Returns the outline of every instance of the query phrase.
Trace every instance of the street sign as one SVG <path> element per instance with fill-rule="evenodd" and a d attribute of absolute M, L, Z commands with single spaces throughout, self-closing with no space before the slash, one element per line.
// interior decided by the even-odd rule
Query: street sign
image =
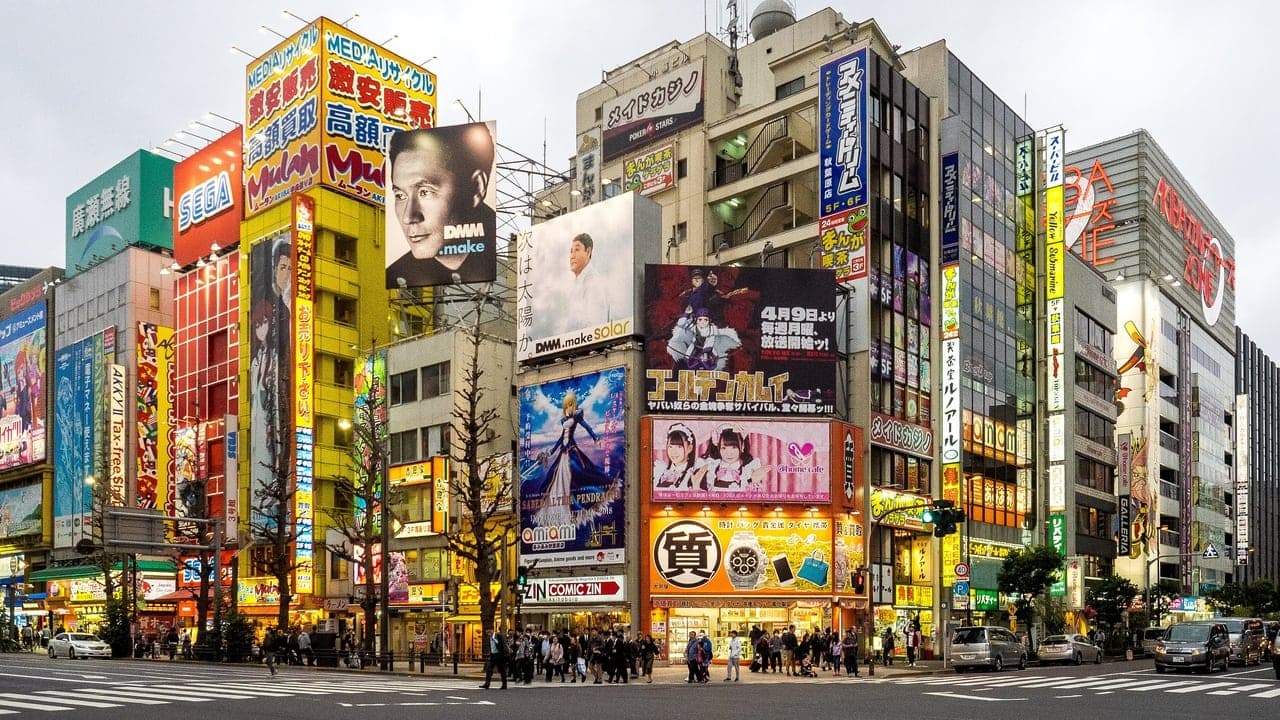
<path fill-rule="evenodd" d="M 953 596 L 958 597 L 967 597 L 970 590 L 970 585 L 968 581 L 956 581 L 953 585 Z"/>
<path fill-rule="evenodd" d="M 1209 544 L 1201 556 L 1206 559 L 1213 559 L 1219 557 L 1219 552 L 1213 544 Z"/>
<path fill-rule="evenodd" d="M 965 562 L 955 564 L 954 574 L 959 579 L 967 579 L 969 576 L 969 565 Z"/>

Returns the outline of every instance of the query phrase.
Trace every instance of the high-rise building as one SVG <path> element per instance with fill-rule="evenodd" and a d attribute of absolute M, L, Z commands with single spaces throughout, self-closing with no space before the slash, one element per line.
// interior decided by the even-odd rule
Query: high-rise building
<path fill-rule="evenodd" d="M 1238 326 L 1236 330 L 1235 442 L 1228 447 L 1233 448 L 1235 463 L 1234 487 L 1230 498 L 1234 520 L 1235 581 L 1248 584 L 1261 580 L 1268 580 L 1274 583 L 1280 580 L 1280 442 L 1280 418 L 1277 413 L 1280 403 L 1280 367 Z"/>

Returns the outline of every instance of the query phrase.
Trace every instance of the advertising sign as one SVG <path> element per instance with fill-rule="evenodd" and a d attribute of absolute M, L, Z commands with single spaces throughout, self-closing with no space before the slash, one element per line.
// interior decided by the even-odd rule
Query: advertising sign
<path fill-rule="evenodd" d="M 675 150 L 674 145 L 668 145 L 623 162 L 623 191 L 636 191 L 645 196 L 652 195 L 676 186 Z"/>
<path fill-rule="evenodd" d="M 871 517 L 879 519 L 881 525 L 918 530 L 924 529 L 922 514 L 929 499 L 923 496 L 894 490 L 873 485 L 871 492 Z"/>
<path fill-rule="evenodd" d="M 354 372 L 354 410 L 351 421 L 355 427 L 363 428 L 358 432 L 353 432 L 351 439 L 353 457 L 358 458 L 353 469 L 357 476 L 355 481 L 359 487 L 366 482 L 365 468 L 370 467 L 377 448 L 371 446 L 369 440 L 374 431 L 379 436 L 374 439 L 382 447 L 387 447 L 389 429 L 386 390 L 388 382 L 387 371 L 387 354 L 385 350 L 375 350 L 360 360 Z M 418 476 L 423 476 L 422 481 L 431 479 L 431 463 L 410 465 L 408 470 L 401 466 L 387 468 L 389 482 L 418 481 Z M 354 499 L 357 527 L 363 522 L 362 516 L 368 509 L 362 496 Z M 373 527 L 380 528 L 380 513 L 374 512 Z"/>
<path fill-rule="evenodd" d="M 836 313 L 834 280 L 830 271 L 797 269 L 667 265 L 651 265 L 645 267 L 645 318 L 646 409 L 651 412 L 680 412 L 758 414 L 828 414 L 835 410 Z"/>
<path fill-rule="evenodd" d="M 67 198 L 66 202 L 65 237 L 66 278 L 70 278 L 131 245 L 168 249 L 172 247 L 172 185 L 174 161 L 147 151 L 138 150 Z"/>
<path fill-rule="evenodd" d="M 1183 200 L 1178 191 L 1165 177 L 1159 177 L 1151 203 L 1172 230 L 1183 239 L 1184 267 L 1182 279 L 1186 282 L 1187 290 L 1196 296 L 1202 308 L 1202 317 L 1210 328 L 1217 324 L 1229 289 L 1234 291 L 1236 262 L 1213 229 L 1207 227 L 1196 216 L 1196 211 Z"/>
<path fill-rule="evenodd" d="M 958 153 L 950 153 L 942 157 L 941 166 L 941 216 L 942 226 L 940 259 L 942 264 L 958 263 L 959 259 L 960 235 L 959 202 L 959 160 Z"/>
<path fill-rule="evenodd" d="M 713 420 L 667 417 L 645 417 L 642 426 L 642 456 L 651 468 L 652 501 L 799 503 L 829 503 L 831 482 L 830 426 L 826 421 L 753 420 L 741 418 L 728 418 Z"/>
<path fill-rule="evenodd" d="M 293 419 L 292 404 L 294 400 L 292 339 L 294 330 L 293 295 L 294 272 L 291 233 L 285 233 L 260 241 L 249 249 L 250 320 L 250 434 L 249 451 L 250 479 L 249 498 L 260 498 L 278 475 L 285 477 L 294 469 L 290 466 L 293 435 Z M 280 513 L 266 503 L 254 501 L 250 523 L 258 536 L 268 527 L 273 527 Z"/>
<path fill-rule="evenodd" d="M 246 67 L 245 178 L 245 216 L 251 216 L 297 192 L 319 183 L 379 207 L 385 203 L 384 157 L 387 135 L 401 129 L 431 127 L 435 124 L 436 76 L 326 18 L 318 18 Z"/>
<path fill-rule="evenodd" d="M 94 352 L 95 337 L 89 337 L 61 349 L 55 354 L 54 373 L 53 415 L 59 419 L 54 425 L 54 547 L 61 548 L 72 546 L 85 535 L 92 519 L 93 487 L 84 480 L 96 472 L 93 449 L 96 427 L 93 421 L 95 404 L 94 369 L 97 362 Z"/>
<path fill-rule="evenodd" d="M 687 63 L 605 103 L 603 107 L 603 144 L 604 160 L 609 161 L 703 121 L 704 58 L 696 58 Z"/>
<path fill-rule="evenodd" d="M 30 535 L 39 535 L 43 528 L 43 492 L 41 483 L 13 485 L 0 489 L 0 539 L 7 539 Z"/>
<path fill-rule="evenodd" d="M 169 369 L 173 362 L 172 353 L 173 330 L 140 321 L 136 328 L 136 371 L 134 416 L 137 429 L 135 461 L 135 507 L 147 509 L 167 509 L 168 501 L 167 487 L 161 485 L 168 475 L 167 455 L 163 459 L 159 440 L 161 424 L 168 428 L 169 402 Z"/>
<path fill-rule="evenodd" d="M 315 379 L 314 356 L 314 227 L 315 201 L 307 195 L 297 194 L 293 198 L 294 322 L 293 362 L 294 366 L 294 491 L 293 498 L 296 566 L 294 572 L 294 590 L 307 595 L 313 591 L 314 492 L 314 387 Z"/>
<path fill-rule="evenodd" d="M 549 355 L 583 351 L 593 346 L 619 342 L 639 333 L 636 305 L 644 263 L 657 259 L 662 209 L 655 203 L 630 192 L 533 226 L 518 242 L 517 355 L 520 362 Z"/>
<path fill-rule="evenodd" d="M 390 185 L 386 205 L 386 288 L 435 286 L 454 283 L 492 282 L 496 276 L 496 229 L 497 185 L 496 124 L 491 122 L 393 132 L 389 139 L 388 162 Z"/>
<path fill-rule="evenodd" d="M 851 580 L 858 569 L 866 566 L 866 543 L 864 525 L 857 515 L 850 515 L 842 519 L 838 515 L 834 521 L 834 549 L 833 592 L 850 592 L 854 589 Z"/>
<path fill-rule="evenodd" d="M 1250 412 L 1249 395 L 1241 394 L 1235 396 L 1235 433 L 1236 475 L 1234 483 L 1236 565 L 1248 565 L 1250 534 L 1250 504 L 1249 499 L 1251 483 Z"/>
<path fill-rule="evenodd" d="M 626 369 L 612 368 L 580 376 L 520 388 L 519 506 L 521 558 L 538 561 L 540 567 L 578 565 L 581 553 L 625 548 Z"/>
<path fill-rule="evenodd" d="M 676 518 L 655 518 L 650 521 L 650 592 L 657 593 L 727 594 L 740 593 L 778 594 L 828 592 L 832 589 L 831 565 L 832 522 L 829 518 L 701 517 L 696 519 Z"/>
<path fill-rule="evenodd" d="M 188 266 L 210 252 L 213 243 L 225 248 L 238 242 L 243 206 L 242 128 L 237 127 L 176 165 L 172 171 L 175 201 L 173 233 L 174 259 L 179 265 Z"/>
<path fill-rule="evenodd" d="M 602 199 L 602 135 L 599 127 L 593 127 L 577 136 L 575 161 L 576 165 L 575 186 L 579 193 L 579 206 L 586 206 Z"/>
<path fill-rule="evenodd" d="M 124 505 L 127 498 L 127 479 L 125 447 L 127 424 L 127 370 L 124 365 L 110 364 L 107 366 L 108 402 L 107 430 L 109 451 L 107 473 L 110 484 L 110 500 L 112 505 Z"/>
<path fill-rule="evenodd" d="M 867 76 L 868 50 L 861 49 L 821 66 L 819 73 L 819 118 L 820 172 L 819 206 L 822 267 L 835 270 L 837 284 L 866 276 L 868 214 L 868 161 L 866 136 Z"/>
<path fill-rule="evenodd" d="M 207 499 L 203 434 L 203 423 L 197 423 L 176 428 L 172 435 L 173 468 L 172 481 L 174 492 L 173 515 L 178 518 L 203 518 L 206 514 L 205 510 Z M 199 537 L 201 526 L 195 523 L 177 522 L 175 528 L 175 535 L 178 541 L 187 540 L 194 541 Z"/>
<path fill-rule="evenodd" d="M 606 575 L 602 576 L 558 578 L 530 578 L 524 592 L 523 604 L 528 605 L 551 604 L 557 605 L 568 604 L 588 604 L 614 602 L 622 602 L 626 600 L 625 583 L 625 575 Z"/>
<path fill-rule="evenodd" d="M 272 577 L 250 577 L 240 578 L 237 588 L 237 597 L 238 605 L 243 606 L 278 605 L 280 596 L 280 592 L 277 579 Z"/>
<path fill-rule="evenodd" d="M 1084 607 L 1085 599 L 1085 586 L 1083 564 L 1083 559 L 1076 555 L 1066 559 L 1067 606 L 1072 609 L 1080 609 Z"/>
<path fill-rule="evenodd" d="M 903 452 L 928 460 L 933 460 L 933 431 L 926 426 L 909 423 L 888 415 L 872 412 L 870 429 L 868 435 L 871 444 Z"/>
<path fill-rule="evenodd" d="M 46 458 L 46 394 L 47 342 L 46 303 L 42 301 L 0 321 L 0 392 L 5 400 L 5 410 L 0 420 L 0 470 L 35 462 L 43 462 Z"/>
<path fill-rule="evenodd" d="M 388 481 L 393 487 L 429 484 L 431 488 L 432 507 L 429 515 L 424 514 L 423 519 L 405 525 L 415 525 L 412 531 L 416 537 L 444 533 L 448 526 L 449 470 L 449 460 L 443 457 L 434 457 L 427 461 L 392 466 L 388 468 Z M 407 533 L 402 531 L 395 536 L 398 538 L 409 537 Z"/>
<path fill-rule="evenodd" d="M 1116 475 L 1117 481 L 1116 485 L 1118 514 L 1117 557 L 1128 557 L 1132 549 L 1131 529 L 1133 517 L 1130 497 L 1132 470 L 1132 433 L 1121 433 L 1116 435 L 1117 464 Z"/>

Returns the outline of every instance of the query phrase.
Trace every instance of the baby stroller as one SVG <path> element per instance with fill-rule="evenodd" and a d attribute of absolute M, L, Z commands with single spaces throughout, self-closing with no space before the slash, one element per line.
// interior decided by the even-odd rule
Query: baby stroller
<path fill-rule="evenodd" d="M 803 677 L 817 678 L 818 674 L 814 668 L 813 663 L 810 657 L 807 655 L 801 658 L 799 669 L 800 676 Z"/>

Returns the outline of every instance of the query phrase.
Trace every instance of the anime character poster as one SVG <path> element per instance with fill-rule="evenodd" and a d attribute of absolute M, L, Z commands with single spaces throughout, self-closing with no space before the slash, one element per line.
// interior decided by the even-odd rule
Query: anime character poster
<path fill-rule="evenodd" d="M 520 388 L 520 448 L 519 452 L 521 557 L 539 562 L 540 567 L 622 563 L 625 537 L 625 424 L 626 372 L 619 367 L 561 380 Z"/>
<path fill-rule="evenodd" d="M 255 536 L 261 536 L 262 530 L 273 525 L 279 515 L 266 497 L 273 482 L 287 481 L 293 470 L 290 455 L 293 423 L 291 371 L 293 282 L 292 243 L 287 233 L 257 243 L 250 251 L 250 417 L 251 507 Z"/>
<path fill-rule="evenodd" d="M 0 470 L 25 464 L 44 461 L 46 456 L 45 440 L 46 426 L 44 402 L 46 357 L 46 304 L 42 301 L 0 322 Z"/>
<path fill-rule="evenodd" d="M 830 428 L 826 421 L 775 420 L 754 420 L 747 418 L 702 419 L 678 417 L 647 417 L 642 435 L 642 455 L 652 469 L 651 496 L 654 501 L 796 503 L 830 503 L 831 469 Z"/>
<path fill-rule="evenodd" d="M 836 323 L 836 290 L 833 272 L 828 270 L 670 265 L 647 265 L 645 275 L 645 401 L 648 412 L 678 412 L 756 414 L 823 414 L 835 412 Z"/>

